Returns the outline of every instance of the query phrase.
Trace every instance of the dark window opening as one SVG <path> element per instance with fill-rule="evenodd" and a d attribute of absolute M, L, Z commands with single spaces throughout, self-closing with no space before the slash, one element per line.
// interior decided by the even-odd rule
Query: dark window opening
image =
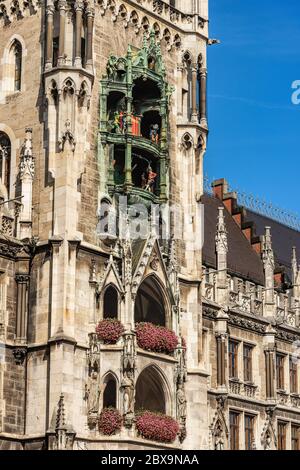
<path fill-rule="evenodd" d="M 284 364 L 285 358 L 283 355 L 277 354 L 276 357 L 276 369 L 277 389 L 280 390 L 284 390 L 285 386 L 284 373 Z"/>
<path fill-rule="evenodd" d="M 85 67 L 86 53 L 86 41 L 84 37 L 82 37 L 81 40 L 81 57 L 82 65 L 83 69 Z"/>
<path fill-rule="evenodd" d="M 112 376 L 111 379 L 110 377 L 106 383 L 106 384 L 103 396 L 103 408 L 116 408 L 117 406 L 117 388 L 116 381 Z"/>
<path fill-rule="evenodd" d="M 300 442 L 299 437 L 300 431 L 300 427 L 295 425 L 292 425 L 291 430 L 292 449 L 293 450 L 300 450 Z"/>
<path fill-rule="evenodd" d="M 245 432 L 245 450 L 252 450 L 254 442 L 254 416 L 246 414 L 244 418 Z"/>
<path fill-rule="evenodd" d="M 278 450 L 286 450 L 286 423 L 279 422 L 278 425 Z"/>
<path fill-rule="evenodd" d="M 252 346 L 246 345 L 244 345 L 243 350 L 243 354 L 244 374 L 244 381 L 247 382 L 252 382 L 252 353 L 253 349 Z"/>
<path fill-rule="evenodd" d="M 55 37 L 54 39 L 53 37 L 53 62 L 52 60 L 53 67 L 56 67 L 58 63 L 58 59 L 59 45 L 59 37 Z"/>
<path fill-rule="evenodd" d="M 0 132 L 0 177 L 2 182 L 5 186 L 9 195 L 10 183 L 10 171 L 11 151 L 11 144 L 10 140 L 6 134 L 2 132 Z"/>
<path fill-rule="evenodd" d="M 144 114 L 141 121 L 141 135 L 145 138 L 150 139 L 152 143 L 158 144 L 159 143 L 161 128 L 161 116 L 160 116 L 158 111 L 148 111 L 144 113 Z"/>
<path fill-rule="evenodd" d="M 136 385 L 135 411 L 146 410 L 166 414 L 166 409 L 165 396 L 161 380 L 159 375 L 153 367 L 148 367 L 142 371 L 138 378 Z"/>
<path fill-rule="evenodd" d="M 135 323 L 144 322 L 149 322 L 158 325 L 165 326 L 166 322 L 164 304 L 165 304 L 161 290 L 158 284 L 153 278 L 149 277 L 142 283 L 138 291 L 135 303 Z"/>
<path fill-rule="evenodd" d="M 235 341 L 230 340 L 229 343 L 229 377 L 237 379 L 238 377 L 238 343 Z"/>
<path fill-rule="evenodd" d="M 298 393 L 298 378 L 297 363 L 295 362 L 293 357 L 290 357 L 290 392 L 296 394 Z"/>
<path fill-rule="evenodd" d="M 14 48 L 15 60 L 15 66 L 14 85 L 14 90 L 16 91 L 20 91 L 21 89 L 21 83 L 22 63 L 22 49 L 21 44 L 17 41 L 15 44 Z"/>
<path fill-rule="evenodd" d="M 233 450 L 239 450 L 239 424 L 240 416 L 238 413 L 234 412 L 230 412 L 229 420 L 230 422 L 230 449 Z"/>
<path fill-rule="evenodd" d="M 118 293 L 116 289 L 112 286 L 109 286 L 106 290 L 104 294 L 104 309 L 103 316 L 105 319 L 110 318 L 118 319 Z"/>
<path fill-rule="evenodd" d="M 157 160 L 152 156 L 146 152 L 138 149 L 133 149 L 132 158 L 132 180 L 135 187 L 143 189 L 153 193 L 157 193 L 159 189 L 159 185 L 158 164 Z"/>

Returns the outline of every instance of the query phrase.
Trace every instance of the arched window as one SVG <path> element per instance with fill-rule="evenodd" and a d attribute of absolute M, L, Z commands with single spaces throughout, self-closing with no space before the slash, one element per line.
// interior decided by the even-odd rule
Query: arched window
<path fill-rule="evenodd" d="M 151 276 L 146 279 L 141 285 L 137 293 L 135 305 L 135 323 L 144 322 L 149 322 L 158 325 L 165 326 L 166 322 L 165 307 L 165 303 L 161 289 L 159 285 L 155 279 Z"/>
<path fill-rule="evenodd" d="M 104 295 L 103 310 L 103 316 L 105 319 L 108 318 L 113 318 L 117 319 L 118 317 L 118 293 L 115 287 L 111 286 L 109 286 L 105 291 Z"/>
<path fill-rule="evenodd" d="M 162 413 L 165 414 L 166 412 L 166 399 L 163 384 L 160 375 L 153 366 L 149 366 L 141 372 L 138 378 L 136 385 L 135 411 L 145 410 L 149 411 Z"/>
<path fill-rule="evenodd" d="M 13 44 L 14 60 L 14 67 L 15 65 L 14 72 L 14 91 L 20 91 L 21 89 L 21 83 L 22 63 L 22 47 L 19 41 L 16 40 Z"/>
<path fill-rule="evenodd" d="M 104 383 L 105 389 L 104 387 L 103 400 L 103 408 L 117 408 L 117 385 L 116 380 L 112 374 L 110 374 L 106 376 Z"/>
<path fill-rule="evenodd" d="M 2 182 L 5 186 L 7 189 L 9 195 L 10 183 L 10 173 L 11 151 L 11 143 L 9 138 L 5 133 L 0 131 L 0 177 Z"/>

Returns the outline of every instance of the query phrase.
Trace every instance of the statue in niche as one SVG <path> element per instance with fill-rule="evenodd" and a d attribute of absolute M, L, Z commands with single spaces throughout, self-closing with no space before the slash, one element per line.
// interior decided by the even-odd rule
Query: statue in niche
<path fill-rule="evenodd" d="M 133 416 L 134 412 L 134 381 L 133 374 L 132 370 L 129 370 L 124 373 L 123 379 L 121 385 L 122 390 L 123 388 L 123 412 L 124 416 Z"/>
<path fill-rule="evenodd" d="M 92 371 L 91 375 L 90 376 L 86 385 L 86 397 L 87 401 L 88 413 L 98 413 L 99 409 L 100 391 L 98 380 L 98 375 L 96 371 Z"/>
<path fill-rule="evenodd" d="M 150 127 L 150 139 L 152 143 L 158 144 L 159 142 L 159 125 L 157 124 L 151 124 Z"/>
<path fill-rule="evenodd" d="M 123 362 L 123 369 L 124 373 L 129 370 L 134 370 L 135 366 L 135 362 L 134 341 L 134 336 L 131 334 L 126 334 L 124 337 L 124 341 Z"/>
<path fill-rule="evenodd" d="M 177 416 L 179 420 L 180 423 L 185 424 L 186 420 L 186 416 L 187 404 L 183 383 L 179 383 L 178 385 L 177 394 L 176 399 L 177 397 Z"/>
<path fill-rule="evenodd" d="M 156 62 L 154 57 L 149 57 L 148 60 L 148 68 L 151 70 L 155 70 L 155 68 Z"/>
<path fill-rule="evenodd" d="M 101 394 L 99 384 L 98 378 L 98 374 L 94 369 L 90 375 L 87 383 L 85 389 L 85 398 L 87 402 L 88 420 L 88 424 L 91 429 L 95 428 L 97 422 L 97 418 L 99 410 L 100 394 Z"/>
<path fill-rule="evenodd" d="M 222 426 L 220 422 L 218 422 L 216 426 L 216 427 L 214 435 L 214 442 L 215 440 L 214 446 L 215 450 L 221 451 L 224 450 L 224 435 Z"/>

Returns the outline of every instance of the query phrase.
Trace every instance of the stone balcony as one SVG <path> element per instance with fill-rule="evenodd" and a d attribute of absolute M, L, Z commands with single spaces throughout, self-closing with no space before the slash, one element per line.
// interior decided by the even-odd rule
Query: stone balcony
<path fill-rule="evenodd" d="M 237 379 L 230 379 L 229 382 L 229 393 L 235 395 L 243 396 L 249 398 L 256 398 L 256 395 L 258 388 L 255 384 L 247 382 L 243 382 Z"/>

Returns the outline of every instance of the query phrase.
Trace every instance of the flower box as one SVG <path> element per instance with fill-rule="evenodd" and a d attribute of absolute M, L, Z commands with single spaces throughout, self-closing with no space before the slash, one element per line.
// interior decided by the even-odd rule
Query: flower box
<path fill-rule="evenodd" d="M 178 345 L 178 338 L 174 332 L 164 327 L 155 325 L 151 323 L 138 323 L 136 326 L 137 343 L 139 347 L 145 350 L 161 353 L 168 354 L 172 354 L 175 350 Z"/>
<path fill-rule="evenodd" d="M 173 418 L 163 414 L 155 413 L 149 411 L 145 411 L 137 417 L 136 423 L 136 427 L 139 433 L 143 438 L 163 443 L 173 443 L 178 435 L 180 429 L 178 424 Z"/>
<path fill-rule="evenodd" d="M 107 436 L 113 435 L 120 431 L 123 423 L 122 417 L 119 411 L 113 408 L 104 408 L 101 412 L 99 419 L 98 426 L 99 424 L 99 432 L 104 435 L 109 435 Z"/>
<path fill-rule="evenodd" d="M 124 327 L 120 321 L 113 319 L 107 319 L 103 320 L 98 324 L 96 328 L 96 332 L 98 336 L 98 338 L 104 342 L 104 344 L 116 344 L 125 330 Z"/>

